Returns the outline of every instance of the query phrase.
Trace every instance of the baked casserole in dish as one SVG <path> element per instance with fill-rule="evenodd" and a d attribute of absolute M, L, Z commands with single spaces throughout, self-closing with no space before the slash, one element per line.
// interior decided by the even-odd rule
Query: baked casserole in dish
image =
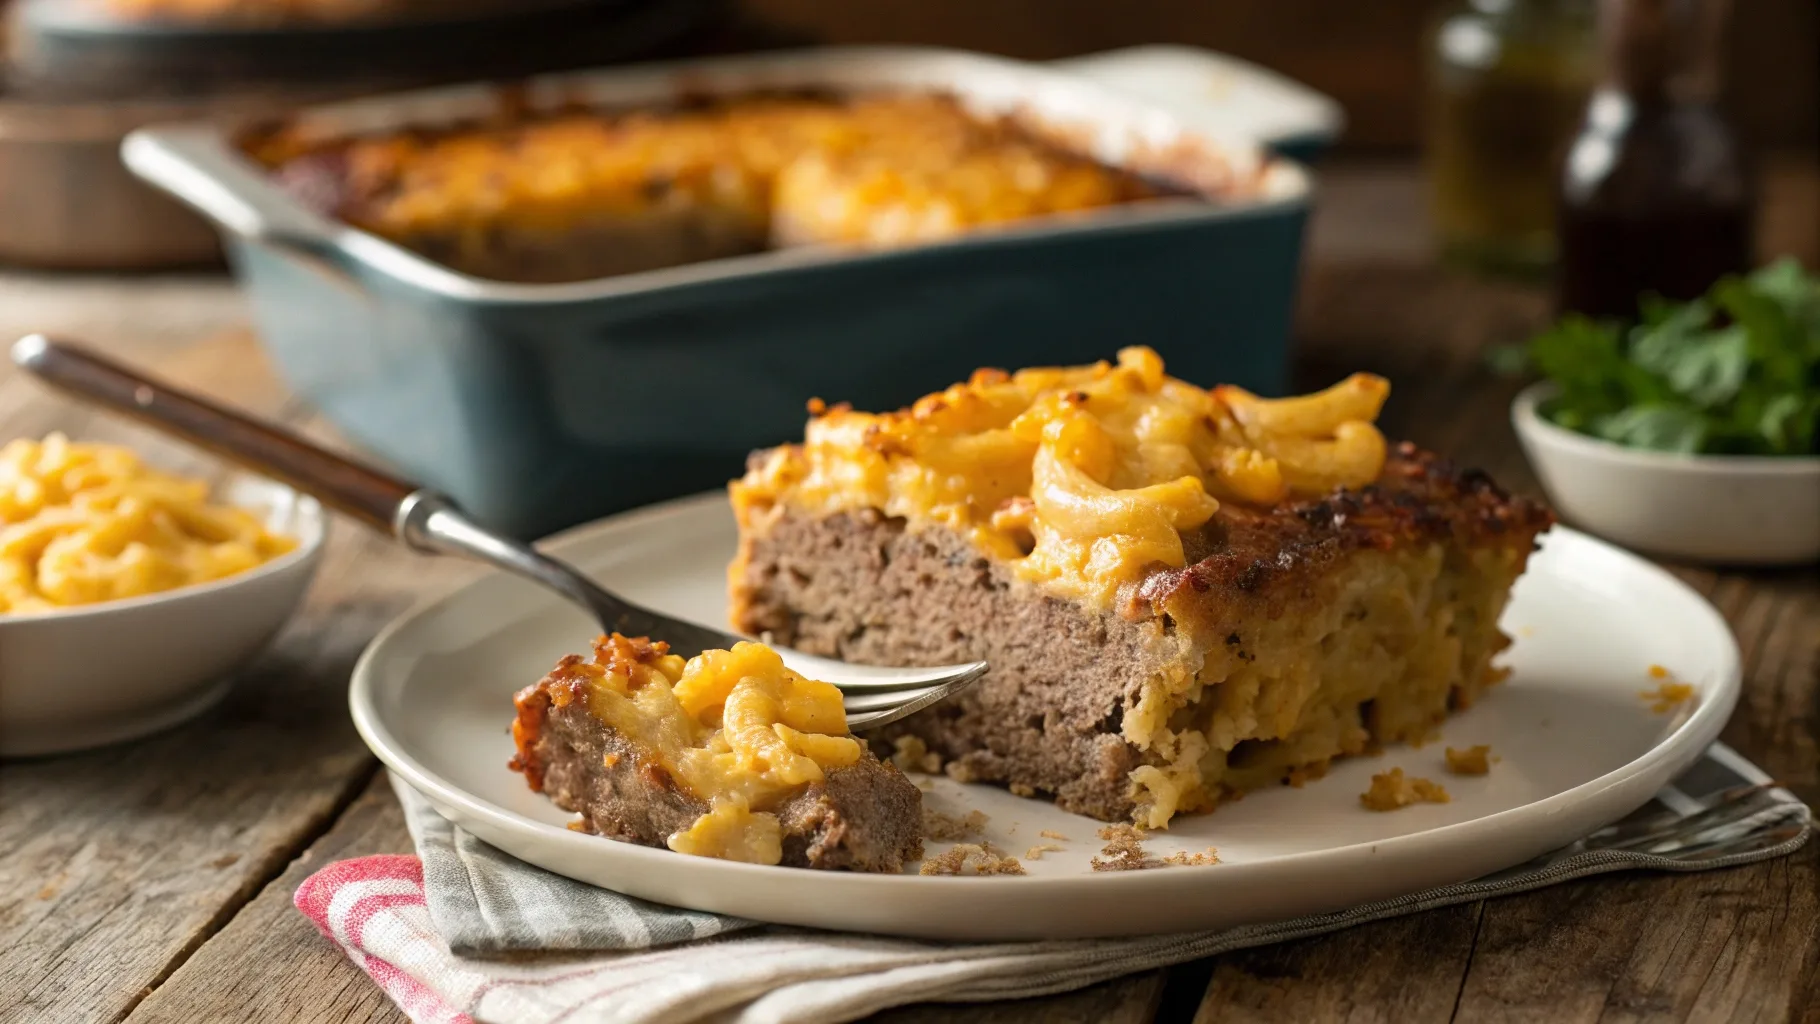
<path fill-rule="evenodd" d="M 1280 394 L 1308 192 L 1301 168 L 1084 80 L 1017 62 L 939 49 L 853 48 L 765 54 L 552 76 L 505 89 L 477 84 L 308 109 L 283 124 L 243 133 L 199 125 L 151 128 L 128 139 L 123 154 L 133 171 L 202 211 L 220 226 L 266 343 L 285 378 L 357 442 L 452 496 L 496 527 L 531 536 L 640 503 L 720 484 L 738 473 L 747 452 L 795 432 L 808 396 L 840 396 L 864 407 L 897 407 L 978 367 L 1088 362 L 1113 338 L 1144 338 L 1185 374 Z"/>
<path fill-rule="evenodd" d="M 943 94 L 737 96 L 661 110 L 561 113 L 502 124 L 315 141 L 295 127 L 251 134 L 242 143 L 294 195 L 341 219 L 475 277 L 531 283 L 583 280 L 798 245 L 889 247 L 935 242 L 1036 217 L 1086 213 L 1118 204 L 1197 192 L 1094 161 L 1027 130 L 1010 117 L 980 118 Z M 1256 180 L 1200 183 L 1224 200 L 1243 198 Z"/>

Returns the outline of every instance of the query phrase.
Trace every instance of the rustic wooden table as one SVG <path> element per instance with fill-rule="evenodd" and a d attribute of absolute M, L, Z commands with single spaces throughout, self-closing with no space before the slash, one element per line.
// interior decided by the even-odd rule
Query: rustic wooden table
<path fill-rule="evenodd" d="M 401 1014 L 290 906 L 298 881 L 333 858 L 410 849 L 399 809 L 348 721 L 343 690 L 354 658 L 376 630 L 415 598 L 468 576 L 467 567 L 414 557 L 343 523 L 304 612 L 245 676 L 226 702 L 191 725 L 151 739 L 82 755 L 0 765 L 0 1022 L 401 1021 Z M 1330 936 L 1214 958 L 1042 1000 L 977 1007 L 914 1007 L 883 1015 L 888 1021 L 1609 1020 L 1820 1021 L 1820 843 L 1784 860 L 1710 874 L 1610 876 L 1371 925 Z M 1486 468 L 1518 490 L 1534 489 L 1505 419 L 1513 387 L 1482 368 L 1486 345 L 1519 338 L 1547 315 L 1537 289 L 1478 281 L 1434 268 L 1425 251 L 1418 183 L 1407 165 L 1348 165 L 1327 169 L 1297 333 L 1303 375 L 1323 384 L 1354 368 L 1380 372 L 1395 383 L 1386 429 Z M 332 436 L 270 377 L 230 286 L 217 278 L 67 279 L 0 275 L 0 335 L 52 329 L 88 339 L 158 373 L 327 438 Z M 1747 573 L 1675 568 L 1729 617 L 1747 658 L 1744 696 L 1723 738 L 1810 802 L 1820 801 L 1820 567 Z M 178 448 L 49 396 L 27 380 L 0 370 L 0 439 L 60 429 L 89 438 L 129 439 L 166 459 L 188 458 Z M 1820 178 L 1810 163 L 1772 174 L 1764 244 L 1820 267 Z"/>

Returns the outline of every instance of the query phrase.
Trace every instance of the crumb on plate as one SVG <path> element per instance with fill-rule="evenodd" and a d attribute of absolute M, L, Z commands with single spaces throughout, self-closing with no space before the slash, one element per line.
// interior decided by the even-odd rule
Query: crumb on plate
<path fill-rule="evenodd" d="M 1652 712 L 1659 713 L 1668 713 L 1696 696 L 1696 688 L 1691 684 L 1674 680 L 1665 676 L 1656 677 L 1655 670 L 1661 666 L 1652 666 L 1651 675 L 1662 680 L 1655 689 L 1639 691 L 1639 696 L 1650 703 Z"/>
<path fill-rule="evenodd" d="M 973 809 L 962 818 L 926 808 L 922 810 L 924 838 L 935 841 L 951 841 L 975 837 L 982 834 L 989 817 L 982 812 Z"/>
<path fill-rule="evenodd" d="M 1489 772 L 1490 762 L 1490 747 L 1486 745 L 1477 745 L 1461 750 L 1448 746 L 1444 751 L 1447 770 L 1455 775 L 1484 775 Z"/>
<path fill-rule="evenodd" d="M 1022 875 L 1026 873 L 1020 862 L 989 843 L 976 844 L 960 844 L 924 861 L 920 869 L 920 875 L 982 876 L 991 875 Z"/>
<path fill-rule="evenodd" d="M 1174 866 L 1206 866 L 1220 863 L 1216 848 L 1209 846 L 1203 854 L 1178 851 L 1160 858 L 1150 855 L 1142 846 L 1148 835 L 1144 830 L 1128 823 L 1118 823 L 1101 828 L 1097 834 L 1106 843 L 1100 854 L 1090 860 L 1093 871 L 1113 871 L 1142 870 Z"/>
<path fill-rule="evenodd" d="M 947 762 L 941 770 L 952 780 L 965 784 L 981 781 L 976 770 L 964 761 L 957 760 Z"/>
<path fill-rule="evenodd" d="M 1325 762 L 1318 762 L 1292 768 L 1284 778 L 1285 784 L 1298 789 L 1303 788 L 1307 783 L 1323 778 L 1329 770 L 1329 765 Z"/>
<path fill-rule="evenodd" d="M 1413 749 L 1419 749 L 1431 743 L 1441 739 L 1440 730 L 1431 728 L 1406 740 L 1406 745 Z"/>
<path fill-rule="evenodd" d="M 893 741 L 895 750 L 888 760 L 901 771 L 933 774 L 942 770 L 942 761 L 940 754 L 929 750 L 924 740 L 916 736 L 900 736 Z"/>
<path fill-rule="evenodd" d="M 1141 829 L 1127 823 L 1114 823 L 1098 830 L 1098 835 L 1105 843 L 1100 855 L 1092 858 L 1090 863 L 1093 871 L 1117 871 L 1146 869 L 1161 866 L 1164 862 L 1148 855 L 1141 845 L 1147 834 Z"/>
<path fill-rule="evenodd" d="M 1042 859 L 1043 855 L 1048 852 L 1062 852 L 1063 847 L 1053 844 L 1039 844 L 1028 849 L 1024 855 L 1024 859 L 1033 861 Z"/>
<path fill-rule="evenodd" d="M 1427 779 L 1406 776 L 1401 768 L 1394 768 L 1389 771 L 1373 775 L 1369 790 L 1360 796 L 1361 805 L 1373 811 L 1392 811 L 1418 802 L 1447 803 L 1450 799 L 1445 789 Z"/>
<path fill-rule="evenodd" d="M 1043 830 L 1038 833 L 1041 837 L 1065 842 L 1070 841 L 1067 836 L 1055 831 L 1049 830 Z"/>

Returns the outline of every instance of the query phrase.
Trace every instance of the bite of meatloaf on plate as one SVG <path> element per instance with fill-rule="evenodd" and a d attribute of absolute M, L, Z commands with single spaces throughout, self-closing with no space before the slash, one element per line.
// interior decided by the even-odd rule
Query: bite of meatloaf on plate
<path fill-rule="evenodd" d="M 1269 401 L 1228 386 L 1208 390 L 1167 377 L 1155 352 L 1131 347 L 1112 364 L 978 374 L 901 412 L 876 415 L 816 405 L 804 442 L 757 453 L 731 490 L 741 541 L 730 575 L 733 626 L 787 646 L 867 664 L 931 665 L 985 658 L 992 671 L 968 691 L 893 728 L 944 758 L 949 775 L 1051 797 L 1067 811 L 1154 827 L 1261 786 L 1318 778 L 1333 759 L 1394 742 L 1420 741 L 1502 677 L 1492 658 L 1509 643 L 1496 622 L 1550 514 L 1412 445 L 1389 445 L 1374 425 L 1388 385 L 1361 373 L 1319 394 Z"/>
<path fill-rule="evenodd" d="M 922 856 L 920 790 L 849 734 L 838 689 L 788 671 L 774 651 L 753 642 L 683 660 L 662 643 L 612 634 L 595 641 L 592 657 L 566 656 L 548 676 L 517 694 L 512 767 L 557 805 L 581 816 L 575 827 L 611 838 L 693 854 L 763 864 L 894 873 Z"/>

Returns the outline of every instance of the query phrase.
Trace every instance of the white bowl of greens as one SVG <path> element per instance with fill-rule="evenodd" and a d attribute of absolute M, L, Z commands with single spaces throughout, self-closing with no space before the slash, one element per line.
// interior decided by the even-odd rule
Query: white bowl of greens
<path fill-rule="evenodd" d="M 1521 360 L 1546 378 L 1518 395 L 1512 413 L 1519 440 L 1556 508 L 1568 520 L 1631 548 L 1667 556 L 1721 564 L 1793 564 L 1820 560 L 1820 282 L 1786 259 L 1741 278 L 1722 279 L 1704 298 L 1684 304 L 1645 299 L 1639 323 L 1626 327 L 1570 315 L 1520 349 Z"/>

